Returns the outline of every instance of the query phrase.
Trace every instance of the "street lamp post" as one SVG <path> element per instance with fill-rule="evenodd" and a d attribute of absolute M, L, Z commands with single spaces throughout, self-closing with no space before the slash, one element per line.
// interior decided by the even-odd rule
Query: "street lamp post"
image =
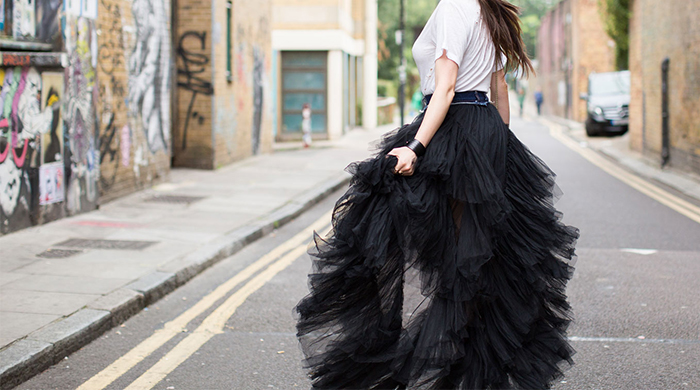
<path fill-rule="evenodd" d="M 405 39 L 405 0 L 400 0 L 400 9 L 399 30 L 396 37 L 400 48 L 399 80 L 400 81 L 399 90 L 400 126 L 405 123 L 404 117 L 405 111 L 405 98 L 406 76 L 406 60 L 404 55 Z"/>

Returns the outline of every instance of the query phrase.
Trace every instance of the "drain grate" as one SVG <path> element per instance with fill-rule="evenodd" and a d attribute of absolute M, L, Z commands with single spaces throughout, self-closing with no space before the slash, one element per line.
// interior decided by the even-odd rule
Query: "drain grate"
<path fill-rule="evenodd" d="M 81 250 L 54 249 L 49 249 L 45 251 L 36 255 L 38 257 L 42 258 L 55 259 L 59 259 L 71 257 L 80 254 L 84 252 Z"/>
<path fill-rule="evenodd" d="M 172 195 L 154 195 L 154 196 L 144 199 L 145 202 L 172 203 L 170 204 L 189 204 L 203 199 L 206 197 L 196 196 Z"/>
<path fill-rule="evenodd" d="M 61 247 L 88 249 L 99 249 L 122 250 L 141 250 L 158 243 L 154 241 L 135 241 L 117 240 L 95 239 L 70 239 L 55 245 Z"/>

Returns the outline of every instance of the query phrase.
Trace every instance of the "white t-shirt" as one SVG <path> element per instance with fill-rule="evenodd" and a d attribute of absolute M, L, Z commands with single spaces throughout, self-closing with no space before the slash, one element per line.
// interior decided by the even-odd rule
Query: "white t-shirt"
<path fill-rule="evenodd" d="M 435 61 L 443 56 L 444 50 L 447 57 L 459 66 L 455 89 L 456 92 L 473 91 L 481 91 L 488 92 L 492 73 L 503 68 L 504 58 L 496 64 L 496 50 L 485 22 L 481 19 L 481 9 L 478 0 L 441 0 L 413 45 L 412 51 L 419 73 L 421 81 L 421 89 L 424 95 L 432 94 L 435 89 L 435 79 L 434 75 Z"/>

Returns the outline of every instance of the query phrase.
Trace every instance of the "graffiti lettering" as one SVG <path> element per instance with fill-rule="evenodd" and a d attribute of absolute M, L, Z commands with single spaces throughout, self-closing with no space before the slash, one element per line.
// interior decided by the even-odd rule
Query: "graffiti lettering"
<path fill-rule="evenodd" d="M 7 66 L 28 66 L 31 62 L 30 56 L 26 55 L 22 55 L 2 53 L 2 65 Z"/>
<path fill-rule="evenodd" d="M 187 149 L 187 134 L 190 118 L 198 115 L 193 109 L 194 103 L 198 94 L 211 95 L 215 92 L 211 82 L 197 76 L 205 71 L 205 67 L 209 62 L 209 57 L 204 54 L 192 52 L 186 49 L 184 44 L 187 39 L 195 39 L 200 45 L 202 50 L 206 50 L 206 32 L 187 31 L 181 36 L 178 43 L 178 55 L 182 62 L 182 68 L 177 70 L 178 78 L 177 86 L 192 93 L 183 130 L 182 149 Z M 200 116 L 200 125 L 203 121 L 203 117 Z"/>

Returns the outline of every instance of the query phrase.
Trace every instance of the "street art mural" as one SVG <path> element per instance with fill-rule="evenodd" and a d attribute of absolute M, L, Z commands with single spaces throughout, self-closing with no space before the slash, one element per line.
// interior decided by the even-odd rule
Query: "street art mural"
<path fill-rule="evenodd" d="M 99 103 L 101 126 L 99 133 L 100 179 L 100 191 L 104 193 L 111 190 L 116 182 L 120 165 L 129 166 L 130 153 L 124 153 L 123 146 L 124 138 L 118 134 L 119 125 L 127 123 L 126 108 L 127 90 L 128 80 L 124 76 L 126 64 L 125 57 L 126 38 L 122 21 L 124 17 L 122 9 L 117 2 L 102 0 L 100 13 L 104 15 L 98 49 Z"/>
<path fill-rule="evenodd" d="M 252 135 L 252 153 L 257 154 L 260 150 L 260 144 L 263 108 L 263 93 L 264 89 L 263 80 L 265 75 L 264 62 L 265 60 L 263 51 L 256 45 L 253 49 L 253 118 Z"/>
<path fill-rule="evenodd" d="M 50 104 L 43 107 L 41 102 L 42 86 L 42 77 L 36 69 L 31 67 L 17 67 L 13 68 L 0 68 L 0 77 L 3 81 L 0 98 L 0 230 L 4 233 L 36 224 L 38 215 L 39 187 L 38 189 L 39 176 L 38 169 L 41 164 L 40 145 L 42 136 L 49 133 L 54 119 L 54 113 L 60 109 L 60 102 L 56 99 L 50 100 Z"/>
<path fill-rule="evenodd" d="M 45 42 L 50 42 L 57 38 L 60 34 L 58 13 L 60 12 L 63 6 L 63 0 L 42 0 L 37 2 L 37 15 L 36 38 Z"/>
<path fill-rule="evenodd" d="M 169 88 L 170 78 L 169 35 L 167 29 L 167 18 L 164 0 L 133 0 L 132 9 L 136 30 L 136 41 L 129 59 L 129 91 L 128 99 L 132 115 L 139 119 L 146 135 L 149 149 L 153 153 L 160 150 L 168 150 L 170 143 L 170 109 Z"/>
<path fill-rule="evenodd" d="M 66 206 L 69 213 L 75 213 L 95 208 L 98 194 L 97 187 L 99 176 L 98 154 L 96 148 L 96 122 L 95 97 L 97 93 L 96 82 L 97 39 L 93 19 L 72 15 L 68 15 L 69 20 L 66 24 L 65 43 L 68 54 L 68 65 L 65 70 L 65 100 L 62 114 L 66 131 L 64 135 L 65 149 L 65 163 L 66 169 L 65 178 L 67 185 Z"/>
<path fill-rule="evenodd" d="M 0 0 L 0 5 L 10 7 L 7 15 L 14 39 L 33 39 L 63 46 L 62 62 L 43 63 L 42 57 L 2 53 L 4 67 L 0 69 L 0 79 L 3 83 L 0 98 L 0 234 L 95 208 L 99 199 L 114 189 L 120 195 L 140 188 L 157 178 L 166 176 L 170 160 L 170 107 L 171 57 L 169 25 L 171 4 L 166 0 Z"/>

